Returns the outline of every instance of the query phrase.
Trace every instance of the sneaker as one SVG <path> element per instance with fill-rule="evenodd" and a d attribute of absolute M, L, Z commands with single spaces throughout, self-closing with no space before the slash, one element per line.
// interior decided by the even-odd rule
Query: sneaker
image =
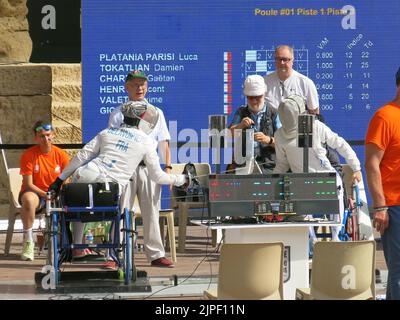
<path fill-rule="evenodd" d="M 21 256 L 21 259 L 25 261 L 33 261 L 34 259 L 34 242 L 32 241 L 28 241 L 26 242 L 25 242 Z"/>
<path fill-rule="evenodd" d="M 87 252 L 86 254 L 85 249 L 73 249 L 72 252 L 73 259 L 81 259 L 87 256 Z"/>
<path fill-rule="evenodd" d="M 162 257 L 152 261 L 151 264 L 153 266 L 158 267 L 173 268 L 174 266 L 173 262 L 168 259 L 164 257 Z"/>
<path fill-rule="evenodd" d="M 89 248 L 87 248 L 83 249 L 83 250 L 87 257 L 88 256 L 93 256 L 97 255 L 94 251 Z"/>
<path fill-rule="evenodd" d="M 118 268 L 117 263 L 115 261 L 111 260 L 108 261 L 102 265 L 102 268 L 112 270 L 117 270 Z"/>
<path fill-rule="evenodd" d="M 89 248 L 85 248 L 87 249 L 84 249 L 84 251 L 86 254 L 86 256 L 98 258 L 104 258 L 104 254 L 98 251 L 95 251 Z"/>

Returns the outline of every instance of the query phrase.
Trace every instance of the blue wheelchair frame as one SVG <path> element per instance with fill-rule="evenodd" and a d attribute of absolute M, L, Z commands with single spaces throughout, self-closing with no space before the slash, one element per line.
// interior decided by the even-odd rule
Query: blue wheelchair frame
<path fill-rule="evenodd" d="M 60 282 L 60 268 L 65 259 L 65 252 L 69 249 L 83 249 L 87 248 L 96 249 L 105 249 L 109 250 L 110 256 L 118 265 L 119 270 L 122 270 L 124 277 L 124 284 L 128 285 L 136 279 L 136 271 L 134 263 L 133 249 L 135 240 L 132 225 L 132 219 L 129 211 L 126 207 L 121 214 L 120 206 L 84 207 L 52 207 L 55 203 L 51 193 L 47 193 L 46 204 L 46 218 L 47 240 L 48 253 L 47 258 L 47 264 L 54 268 L 54 272 L 56 287 Z M 78 244 L 70 243 L 67 229 L 66 222 L 71 221 L 82 221 L 79 213 L 89 213 L 93 214 L 93 220 L 88 219 L 83 222 L 99 221 L 111 221 L 110 236 L 114 228 L 112 243 L 92 244 Z M 97 212 L 108 213 L 115 213 L 107 217 L 103 214 L 101 220 L 94 214 Z M 124 227 L 120 230 L 123 232 L 123 239 L 120 239 L 120 235 L 119 228 L 122 219 Z M 123 255 L 122 259 L 120 258 L 119 251 L 123 251 Z M 68 213 L 78 213 L 74 215 L 68 216 Z"/>
<path fill-rule="evenodd" d="M 359 235 L 358 216 L 352 212 L 358 209 L 363 205 L 359 195 L 359 189 L 358 185 L 354 185 L 353 187 L 354 207 L 348 206 L 345 208 L 342 222 L 342 226 L 339 232 L 338 236 L 340 241 L 355 241 L 360 239 Z M 316 235 L 320 238 L 327 238 L 331 237 L 331 233 L 320 233 Z M 311 258 L 313 253 L 312 248 L 311 237 L 310 239 L 309 251 L 309 255 Z M 349 232 L 349 221 L 351 221 L 352 233 L 351 235 Z"/>
<path fill-rule="evenodd" d="M 338 236 L 341 241 L 350 241 L 350 240 L 354 241 L 359 240 L 359 231 L 358 218 L 357 213 L 354 213 L 354 211 L 357 211 L 357 208 L 361 208 L 363 204 L 362 203 L 359 194 L 359 189 L 358 185 L 353 185 L 354 207 L 350 206 L 345 209 L 342 223 L 342 227 L 340 231 Z M 349 233 L 349 230 L 350 226 L 353 232 Z M 351 226 L 348 224 L 351 223 Z"/>

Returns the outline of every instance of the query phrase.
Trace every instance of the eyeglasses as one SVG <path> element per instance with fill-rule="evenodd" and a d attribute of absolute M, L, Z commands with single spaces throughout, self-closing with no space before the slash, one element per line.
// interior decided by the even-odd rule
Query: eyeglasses
<path fill-rule="evenodd" d="M 35 131 L 38 132 L 42 130 L 47 131 L 49 131 L 53 129 L 52 125 L 50 124 L 44 124 L 42 125 L 41 125 L 35 128 Z"/>
<path fill-rule="evenodd" d="M 251 100 L 254 99 L 259 100 L 264 96 L 262 95 L 258 96 L 247 96 L 247 99 Z"/>
<path fill-rule="evenodd" d="M 275 61 L 278 62 L 282 62 L 286 63 L 291 61 L 292 60 L 291 58 L 283 57 L 275 57 Z"/>

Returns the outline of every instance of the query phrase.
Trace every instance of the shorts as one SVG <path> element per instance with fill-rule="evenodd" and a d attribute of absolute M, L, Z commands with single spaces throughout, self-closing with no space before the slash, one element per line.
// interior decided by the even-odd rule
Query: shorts
<path fill-rule="evenodd" d="M 35 193 L 39 198 L 39 204 L 37 208 L 36 207 L 36 212 L 38 212 L 42 210 L 44 208 L 45 208 L 46 201 L 45 199 L 40 197 Z M 29 190 L 25 190 L 25 191 L 20 192 L 18 196 L 18 202 L 21 206 L 22 204 L 21 199 L 23 194 Z"/>

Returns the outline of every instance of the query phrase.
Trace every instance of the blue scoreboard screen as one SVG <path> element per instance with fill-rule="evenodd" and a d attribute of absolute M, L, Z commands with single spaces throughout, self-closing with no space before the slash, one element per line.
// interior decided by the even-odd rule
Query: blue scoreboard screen
<path fill-rule="evenodd" d="M 142 1 L 130 0 L 84 0 L 82 5 L 83 126 L 85 142 L 89 141 L 95 134 L 107 125 L 109 113 L 127 99 L 124 84 L 125 75 L 132 69 L 142 69 L 149 77 L 148 101 L 163 110 L 174 142 L 186 141 L 191 132 L 200 136 L 200 131 L 208 128 L 208 115 L 227 114 L 229 122 L 235 109 L 246 102 L 241 89 L 246 75 L 255 74 L 265 75 L 274 71 L 274 48 L 283 43 L 293 47 L 295 55 L 294 69 L 306 75 L 314 81 L 318 89 L 321 111 L 331 129 L 354 144 L 363 140 L 369 120 L 377 108 L 393 98 L 395 91 L 394 75 L 400 64 L 399 32 L 400 28 L 400 0 L 309 1 L 299 0 L 293 1 L 212 0 L 171 1 L 153 0 Z M 362 161 L 363 151 L 361 146 L 355 148 Z"/>

